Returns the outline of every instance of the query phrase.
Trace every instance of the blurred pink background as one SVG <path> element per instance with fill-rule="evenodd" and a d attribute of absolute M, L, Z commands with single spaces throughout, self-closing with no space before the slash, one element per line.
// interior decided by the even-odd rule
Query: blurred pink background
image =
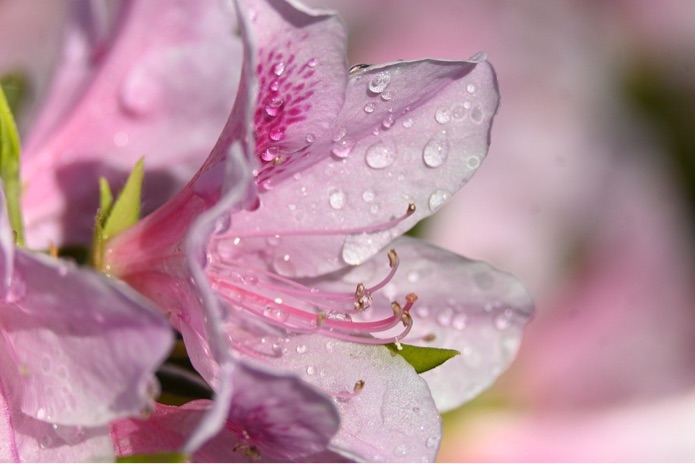
<path fill-rule="evenodd" d="M 440 461 L 695 461 L 695 291 L 692 217 L 695 205 L 695 3 L 686 1 L 641 2 L 394 0 L 314 0 L 309 3 L 337 9 L 349 26 L 351 64 L 423 58 L 464 59 L 485 50 L 498 73 L 503 104 L 494 124 L 489 156 L 473 180 L 423 227 L 423 235 L 432 242 L 472 258 L 483 259 L 512 272 L 527 283 L 537 303 L 537 316 L 528 328 L 517 360 L 495 387 L 465 407 L 447 415 Z"/>

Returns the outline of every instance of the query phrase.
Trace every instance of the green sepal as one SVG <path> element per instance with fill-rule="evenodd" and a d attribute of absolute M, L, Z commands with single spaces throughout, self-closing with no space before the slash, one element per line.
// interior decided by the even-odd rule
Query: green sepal
<path fill-rule="evenodd" d="M 183 463 L 190 462 L 187 454 L 179 452 L 160 452 L 162 453 L 144 454 L 133 455 L 116 458 L 116 463 Z"/>
<path fill-rule="evenodd" d="M 12 113 L 17 115 L 25 102 L 29 93 L 29 84 L 25 75 L 19 72 L 11 72 L 0 76 L 0 86 L 4 92 L 7 103 Z"/>
<path fill-rule="evenodd" d="M 456 350 L 430 347 L 422 347 L 404 344 L 398 344 L 392 343 L 385 345 L 393 354 L 401 355 L 415 370 L 419 374 L 426 372 L 437 367 L 453 357 L 462 354 Z"/>
<path fill-rule="evenodd" d="M 144 158 L 141 158 L 136 164 L 115 202 L 111 189 L 106 179 L 100 178 L 99 184 L 100 198 L 100 206 L 95 219 L 95 232 L 92 253 L 92 263 L 95 268 L 102 269 L 104 248 L 107 241 L 135 224 L 139 219 L 141 207 L 141 200 L 142 184 L 144 176 Z"/>
<path fill-rule="evenodd" d="M 8 214 L 17 245 L 24 245 L 24 230 L 21 212 L 21 189 L 19 173 L 20 155 L 20 147 L 18 134 L 15 121 L 1 86 L 0 89 L 0 177 L 3 182 Z"/>

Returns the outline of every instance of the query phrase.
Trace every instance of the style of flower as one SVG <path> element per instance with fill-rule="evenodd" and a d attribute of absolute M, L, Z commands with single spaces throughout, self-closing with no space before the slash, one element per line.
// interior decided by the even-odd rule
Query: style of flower
<path fill-rule="evenodd" d="M 532 313 L 532 302 L 522 285 L 508 274 L 399 235 L 442 206 L 474 173 L 487 153 L 491 123 L 499 102 L 493 70 L 481 54 L 464 63 L 430 60 L 348 68 L 345 59 L 346 30 L 335 15 L 287 2 L 241 2 L 238 15 L 245 47 L 240 89 L 229 119 L 207 162 L 175 198 L 107 245 L 107 269 L 159 304 L 183 336 L 194 366 L 219 394 L 206 420 L 210 437 L 222 427 L 229 408 L 235 368 L 240 376 L 248 366 L 262 366 L 280 375 L 301 378 L 302 384 L 332 398 L 341 426 L 325 449 L 347 458 L 365 460 L 434 460 L 441 436 L 439 411 L 454 408 L 481 392 L 507 367 L 518 347 L 522 328 Z M 454 348 L 463 354 L 420 377 L 406 361 L 382 346 L 389 343 Z M 247 452 L 263 446 L 263 433 L 243 426 L 231 428 Z M 278 459 L 307 459 L 280 445 L 271 457 Z M 274 404 L 281 405 L 287 398 L 278 393 Z"/>
<path fill-rule="evenodd" d="M 173 337 L 166 321 L 147 301 L 127 287 L 95 272 L 78 268 L 65 261 L 14 248 L 12 231 L 6 211 L 4 194 L 0 188 L 0 339 L 4 345 L 0 351 L 0 461 L 87 461 L 107 459 L 114 454 L 107 426 L 113 420 L 144 415 L 150 409 L 158 387 L 153 374 L 171 348 Z"/>
<path fill-rule="evenodd" d="M 147 155 L 148 182 L 144 186 L 147 212 L 161 205 L 188 181 L 212 147 L 234 102 L 219 95 L 233 95 L 237 85 L 241 58 L 240 41 L 229 26 L 234 14 L 216 0 L 170 2 L 155 0 L 144 2 L 51 2 L 51 15 L 42 15 L 43 9 L 3 3 L 3 17 L 10 21 L 29 17 L 31 36 L 44 38 L 37 48 L 35 39 L 22 41 L 21 53 L 0 60 L 0 76 L 14 73 L 28 78 L 28 95 L 39 93 L 41 104 L 37 111 L 37 102 L 29 102 L 30 121 L 21 116 L 24 146 L 22 155 L 23 203 L 28 245 L 34 248 L 48 248 L 50 243 L 61 245 L 85 245 L 91 240 L 99 194 L 99 177 L 104 177 L 113 185 L 122 184 L 138 158 Z M 23 32 L 17 28 L 4 26 L 0 38 L 8 48 L 16 46 L 15 38 Z M 36 64 L 26 58 L 38 56 Z"/>

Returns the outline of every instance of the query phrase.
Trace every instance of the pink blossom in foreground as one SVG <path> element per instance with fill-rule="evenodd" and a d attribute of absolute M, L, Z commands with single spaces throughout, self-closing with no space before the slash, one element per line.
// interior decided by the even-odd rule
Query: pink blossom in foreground
<path fill-rule="evenodd" d="M 41 108 L 23 133 L 22 173 L 24 185 L 23 198 L 28 244 L 35 248 L 51 244 L 83 245 L 91 240 L 95 214 L 98 207 L 98 177 L 104 176 L 114 185 L 122 183 L 140 157 L 147 156 L 148 179 L 144 186 L 144 206 L 147 211 L 155 209 L 182 187 L 199 167 L 223 126 L 233 102 L 231 96 L 236 88 L 241 60 L 241 43 L 234 34 L 234 18 L 230 8 L 215 0 L 167 2 L 156 0 L 144 2 L 52 2 L 56 19 L 46 31 L 40 17 L 28 26 L 34 35 L 40 26 L 52 48 L 62 49 L 60 62 L 45 64 L 36 72 L 26 61 L 32 49 L 29 41 L 19 59 L 8 58 L 0 60 L 0 72 L 19 72 L 27 75 L 31 89 L 42 91 Z M 23 31 L 11 29 L 0 34 L 3 47 L 12 48 Z M 46 73 L 53 69 L 50 87 L 44 92 Z M 65 25 L 56 31 L 53 23 Z"/>
<path fill-rule="evenodd" d="M 229 373 L 240 366 L 258 365 L 282 375 L 300 376 L 305 385 L 333 398 L 341 422 L 327 449 L 349 458 L 369 460 L 434 460 L 441 436 L 439 410 L 452 409 L 481 392 L 505 369 L 517 350 L 522 328 L 533 308 L 524 287 L 509 275 L 411 239 L 396 237 L 439 208 L 472 176 L 487 152 L 490 125 L 498 104 L 494 72 L 482 56 L 466 62 L 414 61 L 358 69 L 348 75 L 345 59 L 345 29 L 335 15 L 282 2 L 243 2 L 241 26 L 246 48 L 239 94 L 225 129 L 205 165 L 174 199 L 109 244 L 106 256 L 109 270 L 158 303 L 182 334 L 195 367 L 220 396 L 205 432 L 212 435 L 221 427 L 220 413 L 228 411 Z M 381 345 L 391 342 L 460 349 L 462 355 L 421 376 Z M 234 431 L 243 444 L 257 448 L 259 438 L 247 429 Z M 277 458 L 296 459 L 287 445 L 274 450 Z"/>
<path fill-rule="evenodd" d="M 150 408 L 158 387 L 153 373 L 169 351 L 172 343 L 172 334 L 165 320 L 143 299 L 128 288 L 94 272 L 80 269 L 64 261 L 13 248 L 11 228 L 6 214 L 4 193 L 0 192 L 0 323 L 0 333 L 3 346 L 0 350 L 0 461 L 75 461 L 108 459 L 113 453 L 107 425 L 116 419 L 138 416 Z"/>

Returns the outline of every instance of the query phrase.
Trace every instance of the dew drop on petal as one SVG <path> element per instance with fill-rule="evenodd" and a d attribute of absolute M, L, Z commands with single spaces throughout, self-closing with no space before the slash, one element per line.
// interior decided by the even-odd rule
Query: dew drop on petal
<path fill-rule="evenodd" d="M 467 108 L 463 105 L 455 105 L 452 111 L 452 115 L 455 120 L 461 120 L 465 119 L 467 111 Z"/>
<path fill-rule="evenodd" d="M 335 346 L 335 342 L 333 341 L 327 341 L 325 347 L 328 352 L 333 352 Z"/>
<path fill-rule="evenodd" d="M 466 165 L 469 169 L 473 170 L 477 169 L 480 165 L 480 158 L 477 156 L 469 156 L 466 161 Z"/>
<path fill-rule="evenodd" d="M 449 109 L 445 108 L 441 107 L 443 108 L 438 108 L 435 113 L 435 120 L 440 124 L 445 124 L 449 122 L 451 118 L 451 114 Z"/>
<path fill-rule="evenodd" d="M 270 83 L 269 87 L 271 91 L 276 92 L 279 90 L 280 84 L 278 80 L 274 80 Z"/>
<path fill-rule="evenodd" d="M 315 68 L 318 64 L 318 59 L 316 58 L 312 58 L 307 62 L 307 66 L 311 68 Z"/>
<path fill-rule="evenodd" d="M 281 61 L 274 65 L 272 69 L 273 73 L 277 76 L 281 76 L 284 72 L 286 67 L 285 66 L 284 62 Z"/>
<path fill-rule="evenodd" d="M 276 146 L 270 146 L 266 150 L 265 149 L 261 155 L 261 159 L 265 161 L 271 161 L 275 159 L 278 155 L 279 153 L 279 148 Z"/>
<path fill-rule="evenodd" d="M 310 144 L 314 142 L 315 140 L 315 136 L 313 134 L 309 133 L 308 135 L 307 133 L 306 139 L 305 137 L 306 142 Z"/>
<path fill-rule="evenodd" d="M 371 205 L 370 208 L 370 213 L 375 214 L 377 214 L 379 210 L 379 209 L 378 205 Z"/>
<path fill-rule="evenodd" d="M 447 138 L 446 131 L 441 131 L 429 139 L 423 150 L 423 160 L 428 167 L 437 168 L 444 164 L 447 158 L 449 150 L 449 144 Z"/>
<path fill-rule="evenodd" d="M 480 105 L 475 105 L 471 110 L 470 114 L 470 118 L 473 123 L 479 124 L 482 122 L 484 115 L 482 108 Z"/>
<path fill-rule="evenodd" d="M 386 129 L 390 128 L 393 124 L 394 123 L 394 119 L 392 115 L 390 115 L 382 121 L 382 126 Z"/>
<path fill-rule="evenodd" d="M 341 209 L 345 206 L 346 194 L 341 190 L 337 190 L 335 189 L 330 191 L 329 196 L 329 203 L 332 208 L 337 210 Z"/>
<path fill-rule="evenodd" d="M 430 196 L 428 201 L 428 205 L 431 211 L 434 212 L 438 210 L 450 197 L 450 193 L 448 191 L 441 189 L 436 189 Z"/>
<path fill-rule="evenodd" d="M 428 437 L 426 441 L 426 447 L 429 449 L 434 449 L 438 447 L 440 440 L 440 436 L 436 435 L 431 435 L 433 436 Z"/>
<path fill-rule="evenodd" d="M 513 314 L 511 310 L 508 309 L 496 315 L 494 319 L 494 325 L 497 330 L 502 331 L 507 329 L 511 326 L 512 316 Z"/>
<path fill-rule="evenodd" d="M 408 450 L 406 445 L 402 444 L 401 444 L 394 447 L 393 452 L 398 456 L 404 456 L 407 454 Z"/>
<path fill-rule="evenodd" d="M 371 92 L 377 94 L 383 92 L 389 84 L 391 79 L 389 71 L 383 71 L 376 74 L 369 83 L 368 87 Z"/>
<path fill-rule="evenodd" d="M 467 325 L 467 315 L 465 314 L 459 314 L 455 316 L 454 316 L 451 322 L 451 327 L 457 330 L 463 330 Z"/>
<path fill-rule="evenodd" d="M 375 195 L 373 191 L 368 189 L 369 190 L 365 190 L 362 194 L 362 198 L 365 202 L 369 203 L 375 200 Z"/>
<path fill-rule="evenodd" d="M 308 350 L 308 347 L 306 346 L 307 345 L 301 344 L 296 347 L 296 349 L 297 353 L 301 354 L 305 354 Z"/>
<path fill-rule="evenodd" d="M 393 97 L 393 96 L 392 92 L 388 91 L 381 93 L 381 99 L 384 101 L 390 101 Z"/>
<path fill-rule="evenodd" d="M 374 112 L 375 108 L 374 104 L 372 103 L 367 103 L 364 107 L 364 111 L 369 114 Z"/>
<path fill-rule="evenodd" d="M 380 141 L 370 146 L 367 150 L 365 155 L 365 159 L 368 166 L 374 169 L 383 169 L 393 164 L 396 157 L 396 148 L 392 145 Z"/>
<path fill-rule="evenodd" d="M 273 129 L 272 129 L 269 134 L 270 139 L 274 141 L 279 141 L 283 139 L 284 137 L 284 130 L 281 128 L 277 128 L 277 127 Z"/>
<path fill-rule="evenodd" d="M 414 124 L 414 120 L 411 118 L 406 118 L 402 123 L 403 127 L 406 128 L 411 128 L 413 125 Z"/>
<path fill-rule="evenodd" d="M 308 366 L 306 369 L 306 373 L 309 375 L 314 375 L 316 371 L 314 366 Z"/>
<path fill-rule="evenodd" d="M 349 139 L 344 138 L 340 140 L 335 142 L 334 143 L 332 149 L 332 154 L 339 158 L 346 158 L 350 153 L 353 147 L 354 143 Z"/>
<path fill-rule="evenodd" d="M 473 94 L 475 93 L 477 89 L 475 84 L 473 83 L 469 83 L 466 87 L 467 92 L 471 94 Z"/>

